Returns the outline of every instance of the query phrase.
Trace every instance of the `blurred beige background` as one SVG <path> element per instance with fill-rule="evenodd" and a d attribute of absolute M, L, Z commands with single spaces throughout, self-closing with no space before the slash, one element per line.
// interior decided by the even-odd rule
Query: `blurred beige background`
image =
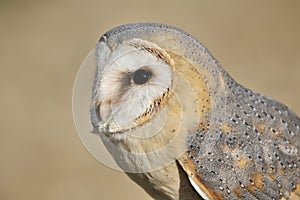
<path fill-rule="evenodd" d="M 170 24 L 181 28 L 192 34 L 206 45 L 227 71 L 237 80 L 248 87 L 273 97 L 287 104 L 296 112 L 300 113 L 299 75 L 300 71 L 300 1 L 295 0 L 285 1 L 279 0 L 251 1 L 233 0 L 219 1 L 211 0 L 161 1 L 157 0 L 145 1 L 138 0 L 121 1 L 37 0 L 0 0 L 0 89 L 1 93 L 0 104 L 0 199 L 44 199 L 100 199 L 150 199 L 140 188 L 122 173 L 108 168 L 97 161 L 85 150 L 77 135 L 72 117 L 71 101 L 73 84 L 76 73 L 84 58 L 95 45 L 100 35 L 111 28 L 124 23 L 146 21 L 152 21 Z"/>

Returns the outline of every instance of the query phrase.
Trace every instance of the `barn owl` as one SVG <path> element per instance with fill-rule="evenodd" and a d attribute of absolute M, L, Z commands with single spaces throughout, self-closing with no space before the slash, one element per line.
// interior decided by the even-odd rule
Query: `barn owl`
<path fill-rule="evenodd" d="M 226 199 L 230 200 L 241 199 L 289 199 L 293 200 L 300 199 L 300 118 L 286 106 L 270 98 L 252 91 L 242 86 L 232 78 L 202 44 L 189 34 L 175 27 L 154 23 L 140 23 L 123 25 L 112 29 L 101 37 L 95 49 L 97 61 L 90 111 L 91 123 L 118 165 L 154 199 Z"/>

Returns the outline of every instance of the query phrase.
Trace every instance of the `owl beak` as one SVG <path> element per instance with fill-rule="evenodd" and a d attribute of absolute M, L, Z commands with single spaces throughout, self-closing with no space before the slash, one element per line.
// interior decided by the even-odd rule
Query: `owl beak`
<path fill-rule="evenodd" d="M 98 103 L 100 102 L 97 103 L 96 102 L 91 110 L 92 112 L 92 118 L 93 130 L 89 131 L 92 133 L 96 133 L 96 134 L 100 133 L 104 133 L 108 132 L 108 124 L 109 118 L 111 111 L 110 107 L 102 103 Z"/>
<path fill-rule="evenodd" d="M 111 105 L 106 103 L 100 103 L 98 107 L 97 108 L 97 113 L 99 121 L 103 123 L 107 122 L 110 118 L 112 110 L 111 109 Z"/>

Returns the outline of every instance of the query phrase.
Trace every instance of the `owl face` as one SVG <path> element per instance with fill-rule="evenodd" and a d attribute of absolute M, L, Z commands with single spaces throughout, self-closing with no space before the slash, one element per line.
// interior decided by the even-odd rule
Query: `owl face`
<path fill-rule="evenodd" d="M 168 100 L 172 92 L 174 83 L 173 62 L 167 52 L 154 43 L 139 39 L 132 39 L 123 42 L 111 48 L 104 42 L 100 42 L 97 46 L 96 50 L 97 56 L 97 65 L 96 79 L 91 110 L 92 115 L 94 115 L 93 124 L 100 132 L 113 135 L 120 134 L 145 125 L 149 122 Z"/>

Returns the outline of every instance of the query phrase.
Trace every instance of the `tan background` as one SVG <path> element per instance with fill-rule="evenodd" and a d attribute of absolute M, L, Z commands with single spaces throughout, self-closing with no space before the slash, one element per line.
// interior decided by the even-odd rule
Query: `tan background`
<path fill-rule="evenodd" d="M 300 113 L 299 75 L 300 71 L 300 1 L 253 0 L 249 1 L 237 0 L 215 1 L 202 0 L 168 1 L 155 0 L 147 1 L 117 1 L 39 0 L 0 1 L 0 133 L 0 199 L 107 199 L 150 199 L 140 188 L 123 174 L 108 168 L 98 162 L 85 150 L 78 137 L 73 123 L 71 105 L 72 87 L 76 72 L 84 58 L 95 45 L 100 35 L 109 29 L 120 24 L 142 21 L 154 21 L 174 25 L 188 31 L 204 43 L 232 76 L 246 86 L 282 101 Z"/>

